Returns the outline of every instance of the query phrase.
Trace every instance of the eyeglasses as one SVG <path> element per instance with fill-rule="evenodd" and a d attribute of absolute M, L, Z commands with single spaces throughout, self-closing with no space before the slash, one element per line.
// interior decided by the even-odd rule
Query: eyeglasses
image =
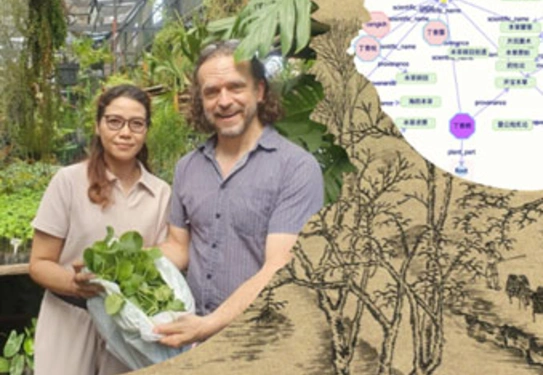
<path fill-rule="evenodd" d="M 126 119 L 120 116 L 116 115 L 104 115 L 106 125 L 110 130 L 117 131 L 121 130 L 127 123 L 130 130 L 134 133 L 140 134 L 145 132 L 147 128 L 147 120 L 143 118 L 134 118 Z"/>

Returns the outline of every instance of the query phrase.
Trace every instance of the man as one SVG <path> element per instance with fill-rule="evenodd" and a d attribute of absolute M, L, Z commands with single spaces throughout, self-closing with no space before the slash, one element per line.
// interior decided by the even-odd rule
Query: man
<path fill-rule="evenodd" d="M 175 347 L 204 340 L 227 326 L 251 304 L 277 271 L 291 260 L 291 249 L 296 242 L 298 233 L 310 217 L 323 206 L 323 181 L 320 167 L 312 155 L 279 135 L 272 124 L 280 115 L 280 105 L 270 92 L 262 64 L 257 60 L 235 63 L 233 56 L 237 43 L 230 41 L 210 45 L 203 50 L 195 69 L 192 116 L 197 129 L 215 133 L 206 143 L 184 157 L 177 164 L 173 186 L 171 215 L 168 239 L 160 248 L 181 269 L 188 269 L 187 280 L 195 298 L 197 315 L 186 315 L 175 322 L 157 327 L 156 332 L 166 334 L 161 343 Z"/>

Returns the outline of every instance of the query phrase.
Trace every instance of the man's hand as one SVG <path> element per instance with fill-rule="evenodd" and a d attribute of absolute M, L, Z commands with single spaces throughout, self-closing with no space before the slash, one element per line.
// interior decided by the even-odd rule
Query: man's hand
<path fill-rule="evenodd" d="M 188 314 L 180 317 L 175 321 L 171 323 L 159 325 L 155 327 L 154 332 L 166 335 L 159 342 L 164 345 L 176 348 L 192 343 L 205 340 L 213 334 L 211 327 L 210 316 L 201 317 L 193 314 Z"/>
<path fill-rule="evenodd" d="M 102 286 L 98 284 L 89 282 L 96 276 L 91 273 L 85 273 L 81 272 L 84 267 L 84 265 L 81 261 L 77 261 L 72 264 L 75 273 L 72 279 L 72 283 L 71 288 L 76 296 L 82 298 L 90 298 L 95 296 L 103 290 Z"/>
<path fill-rule="evenodd" d="M 288 234 L 272 234 L 267 236 L 266 257 L 264 265 L 259 272 L 246 281 L 212 313 L 203 317 L 190 314 L 181 317 L 173 323 L 156 326 L 154 332 L 167 335 L 159 341 L 166 346 L 177 347 L 206 339 L 222 330 L 244 311 L 257 297 L 276 272 L 290 261 L 292 257 L 290 250 L 296 242 L 298 235 Z"/>

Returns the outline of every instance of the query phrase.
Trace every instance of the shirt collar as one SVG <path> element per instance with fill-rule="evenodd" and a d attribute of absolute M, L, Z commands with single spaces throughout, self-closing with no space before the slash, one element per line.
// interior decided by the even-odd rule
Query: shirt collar
<path fill-rule="evenodd" d="M 258 140 L 255 146 L 251 151 L 259 147 L 269 151 L 277 149 L 279 145 L 280 136 L 275 128 L 271 125 L 267 125 L 263 127 L 263 131 Z M 214 157 L 215 152 L 215 148 L 217 140 L 217 136 L 218 135 L 214 134 L 198 147 L 206 156 L 210 157 Z"/>
<path fill-rule="evenodd" d="M 257 144 L 261 147 L 267 150 L 275 150 L 279 147 L 280 136 L 275 128 L 271 125 L 266 125 L 264 128 L 262 133 Z"/>
<path fill-rule="evenodd" d="M 141 185 L 147 189 L 153 196 L 156 196 L 158 188 L 157 184 L 151 173 L 146 169 L 139 159 L 138 162 L 141 173 L 140 178 L 137 180 L 136 185 Z M 110 171 L 106 168 L 106 176 L 109 182 L 113 182 L 118 180 L 118 177 L 116 176 Z"/>

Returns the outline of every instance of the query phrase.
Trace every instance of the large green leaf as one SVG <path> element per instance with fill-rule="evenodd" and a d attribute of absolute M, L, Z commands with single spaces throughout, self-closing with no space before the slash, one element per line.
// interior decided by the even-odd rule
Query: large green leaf
<path fill-rule="evenodd" d="M 143 244 L 143 240 L 142 235 L 135 231 L 127 231 L 120 237 L 119 242 L 120 249 L 123 251 L 136 252 L 141 250 Z"/>
<path fill-rule="evenodd" d="M 280 40 L 286 44 L 281 46 L 281 51 L 285 55 L 290 51 L 292 46 L 297 52 L 306 47 L 310 40 L 311 28 L 310 16 L 311 12 L 311 0 L 253 0 L 253 2 L 258 3 L 258 9 L 253 12 L 257 15 L 246 28 L 242 43 L 236 53 L 237 60 L 247 60 L 254 56 L 257 50 L 261 56 L 264 56 L 272 49 L 273 37 L 270 38 L 270 33 L 276 34 L 279 33 Z"/>
<path fill-rule="evenodd" d="M 186 310 L 185 305 L 183 302 L 177 299 L 175 299 L 167 305 L 166 310 L 171 311 L 184 311 Z"/>
<path fill-rule="evenodd" d="M 313 75 L 304 74 L 284 84 L 282 97 L 285 111 L 285 118 L 275 124 L 279 132 L 292 141 L 301 146 L 313 154 L 321 166 L 325 185 L 325 204 L 334 203 L 339 197 L 343 183 L 343 173 L 354 172 L 356 169 L 349 159 L 347 152 L 341 147 L 333 143 L 335 137 L 327 132 L 327 127 L 310 119 L 311 114 L 324 95 L 322 86 Z"/>
<path fill-rule="evenodd" d="M 34 370 L 34 361 L 33 357 L 28 357 L 27 355 L 26 360 L 26 364 L 29 369 Z"/>
<path fill-rule="evenodd" d="M 7 359 L 3 357 L 0 357 L 0 374 L 7 373 L 9 372 L 10 365 L 10 361 Z"/>
<path fill-rule="evenodd" d="M 24 340 L 23 344 L 23 348 L 26 355 L 31 356 L 34 354 L 34 341 L 33 337 L 31 337 L 27 336 Z"/>
<path fill-rule="evenodd" d="M 317 105 L 324 97 L 324 91 L 321 83 L 317 81 L 315 75 L 306 74 L 302 74 L 284 83 L 282 91 L 282 99 L 283 105 L 289 117 L 302 113 L 311 113 Z"/>
<path fill-rule="evenodd" d="M 207 26 L 207 31 L 211 34 L 210 39 L 213 40 L 225 40 L 232 39 L 234 36 L 241 20 L 240 16 L 234 16 L 209 22 Z"/>
<path fill-rule="evenodd" d="M 279 10 L 279 22 L 282 26 L 280 35 L 282 56 L 286 56 L 291 49 L 294 39 L 294 27 L 296 20 L 296 8 L 294 2 L 290 1 L 284 1 Z"/>
<path fill-rule="evenodd" d="M 162 251 L 158 248 L 152 248 L 148 250 L 147 249 L 147 253 L 150 258 L 154 260 L 159 258 L 163 256 Z"/>
<path fill-rule="evenodd" d="M 9 359 L 16 355 L 19 351 L 23 342 L 24 338 L 24 334 L 19 334 L 14 330 L 12 330 L 9 335 L 3 350 L 3 355 L 4 357 Z"/>
<path fill-rule="evenodd" d="M 260 57 L 266 56 L 270 50 L 274 48 L 275 37 L 278 36 L 281 43 L 281 52 L 285 56 L 292 51 L 299 52 L 307 46 L 312 35 L 312 26 L 311 13 L 316 9 L 312 0 L 251 0 L 239 15 L 211 22 L 207 26 L 210 36 L 210 40 L 223 40 L 235 38 L 242 40 L 234 57 L 239 61 L 251 59 L 257 52 Z"/>
<path fill-rule="evenodd" d="M 332 138 L 328 144 L 317 151 L 314 155 L 322 166 L 326 166 L 323 169 L 323 175 L 325 183 L 325 203 L 331 203 L 336 202 L 341 193 L 341 189 L 343 184 L 343 173 L 349 173 L 356 172 L 356 169 L 354 165 L 350 163 L 348 155 L 345 149 L 337 145 L 333 144 L 333 140 Z"/>
<path fill-rule="evenodd" d="M 307 150 L 312 153 L 315 153 L 318 149 L 322 147 L 323 134 L 326 132 L 326 127 L 309 119 L 309 114 L 305 115 L 304 114 L 290 117 L 288 117 L 276 123 L 276 127 L 280 133 Z"/>
<path fill-rule="evenodd" d="M 131 278 L 134 271 L 134 266 L 131 261 L 132 260 L 126 259 L 122 259 L 118 262 L 117 266 L 117 270 L 118 280 L 122 282 Z"/>
<path fill-rule="evenodd" d="M 110 315 L 114 315 L 120 312 L 120 311 L 124 305 L 125 301 L 122 295 L 118 294 L 111 294 L 106 297 L 105 302 L 105 309 L 107 314 Z"/>
<path fill-rule="evenodd" d="M 120 284 L 121 290 L 122 290 L 124 295 L 128 297 L 131 297 L 136 294 L 140 286 L 144 279 L 145 278 L 141 275 L 133 273 L 130 279 L 121 282 Z"/>
<path fill-rule="evenodd" d="M 20 354 L 17 354 L 11 361 L 9 373 L 11 375 L 22 375 L 22 374 L 24 370 L 25 359 L 24 355 Z"/>
<path fill-rule="evenodd" d="M 311 1 L 301 1 L 295 0 L 296 10 L 297 23 L 296 28 L 296 48 L 295 52 L 300 52 L 304 47 L 308 45 L 311 35 Z"/>
<path fill-rule="evenodd" d="M 84 252 L 83 257 L 85 266 L 93 273 L 98 273 L 102 271 L 107 264 L 105 256 L 101 252 L 94 251 L 90 248 L 86 248 Z"/>
<path fill-rule="evenodd" d="M 165 302 L 169 300 L 173 295 L 173 291 L 172 290 L 168 285 L 164 284 L 154 290 L 154 294 L 156 301 L 161 302 Z"/>
<path fill-rule="evenodd" d="M 91 271 L 96 272 L 95 270 L 94 263 L 94 257 L 95 253 L 90 249 L 88 248 L 84 250 L 83 257 L 84 263 Z"/>

